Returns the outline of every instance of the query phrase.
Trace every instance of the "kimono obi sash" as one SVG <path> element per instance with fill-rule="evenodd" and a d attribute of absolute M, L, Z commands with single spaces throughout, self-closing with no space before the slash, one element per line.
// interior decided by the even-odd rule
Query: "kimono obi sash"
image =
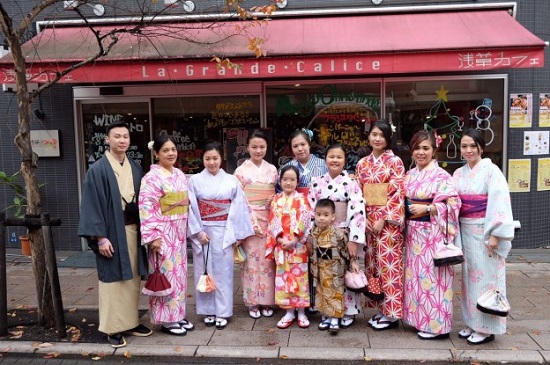
<path fill-rule="evenodd" d="M 198 200 L 199 211 L 202 221 L 226 221 L 228 218 L 229 209 L 231 204 L 231 200 L 208 200 L 204 199 L 202 200 Z"/>
<path fill-rule="evenodd" d="M 406 198 L 405 203 L 405 212 L 406 218 L 407 220 L 418 221 L 430 222 L 430 217 L 429 213 L 425 211 L 421 213 L 416 214 L 416 215 L 411 213 L 410 209 L 410 205 L 413 204 L 419 204 L 427 206 L 428 205 L 432 204 L 433 200 L 434 199 L 416 199 Z"/>
<path fill-rule="evenodd" d="M 363 189 L 363 196 L 366 202 L 366 206 L 384 206 L 387 204 L 388 192 L 389 183 L 367 183 L 369 184 L 364 184 Z"/>
<path fill-rule="evenodd" d="M 253 208 L 265 208 L 268 204 L 270 199 L 275 193 L 275 184 L 266 184 L 254 183 L 246 185 L 243 189 L 247 198 L 249 204 L 253 206 Z"/>
<path fill-rule="evenodd" d="M 297 187 L 296 190 L 297 191 L 302 194 L 303 194 L 306 199 L 307 199 L 309 193 L 310 187 Z"/>
<path fill-rule="evenodd" d="M 168 192 L 163 196 L 160 199 L 161 212 L 163 216 L 183 215 L 188 213 L 189 202 L 188 197 L 188 191 L 178 191 L 176 192 Z M 175 205 L 179 203 L 181 205 Z"/>
<path fill-rule="evenodd" d="M 335 206 L 335 220 L 333 225 L 336 227 L 344 227 L 346 226 L 347 218 L 347 209 L 348 203 L 346 202 L 334 202 Z"/>
<path fill-rule="evenodd" d="M 462 205 L 460 209 L 460 218 L 484 218 L 486 215 L 488 196 L 487 194 L 460 194 L 459 196 L 462 202 Z"/>
<path fill-rule="evenodd" d="M 329 260 L 341 258 L 341 256 L 338 248 L 330 247 L 325 248 L 321 247 L 317 247 L 316 254 L 318 260 Z"/>

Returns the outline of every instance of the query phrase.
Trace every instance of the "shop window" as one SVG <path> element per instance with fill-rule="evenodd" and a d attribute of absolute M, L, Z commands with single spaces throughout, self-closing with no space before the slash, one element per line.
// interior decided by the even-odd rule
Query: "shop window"
<path fill-rule="evenodd" d="M 239 95 L 237 96 L 214 96 L 163 98 L 152 99 L 154 127 L 152 135 L 156 136 L 162 133 L 166 133 L 174 137 L 179 154 L 178 163 L 181 170 L 189 174 L 199 173 L 203 168 L 202 161 L 202 148 L 208 141 L 218 141 L 231 146 L 233 151 L 225 151 L 223 168 L 230 174 L 239 162 L 246 154 L 246 139 L 249 128 L 260 128 L 260 95 Z M 236 138 L 238 143 L 225 143 L 227 138 Z"/>
<path fill-rule="evenodd" d="M 502 169 L 504 142 L 504 79 L 499 78 L 491 79 L 446 79 L 419 81 L 386 82 L 386 118 L 392 121 L 396 126 L 397 131 L 393 139 L 393 151 L 401 157 L 406 167 L 411 168 L 413 164 L 409 146 L 410 138 L 419 130 L 426 129 L 436 132 L 442 139 L 442 143 L 436 155 L 439 165 L 451 173 L 463 164 L 460 153 L 460 138 L 463 131 L 469 128 L 481 128 L 488 144 L 484 151 L 483 156 L 489 158 Z"/>
<path fill-rule="evenodd" d="M 274 161 L 276 166 L 281 166 L 293 158 L 288 140 L 289 135 L 296 129 L 306 128 L 311 129 L 314 133 L 311 152 L 320 158 L 324 158 L 324 151 L 327 146 L 333 143 L 341 143 L 347 148 L 347 171 L 353 171 L 358 160 L 364 152 L 367 141 L 367 134 L 370 123 L 378 119 L 380 115 L 380 85 L 377 81 L 370 83 L 290 84 L 283 85 L 277 84 L 266 86 L 267 127 L 272 129 L 274 134 Z"/>
<path fill-rule="evenodd" d="M 149 104 L 146 102 L 127 102 L 123 103 L 108 103 L 82 104 L 83 131 L 86 161 L 88 167 L 103 156 L 108 147 L 105 143 L 106 127 L 113 122 L 124 122 L 128 124 L 130 131 L 130 146 L 127 153 L 128 157 L 141 164 L 144 170 L 148 170 L 151 162 L 150 154 L 147 148 L 147 142 L 149 141 L 150 131 Z"/>

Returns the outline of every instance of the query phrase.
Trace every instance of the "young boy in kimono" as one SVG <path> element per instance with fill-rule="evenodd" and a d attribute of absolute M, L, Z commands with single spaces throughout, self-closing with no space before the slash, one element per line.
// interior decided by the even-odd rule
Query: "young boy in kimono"
<path fill-rule="evenodd" d="M 339 330 L 339 321 L 345 314 L 344 295 L 345 288 L 344 279 L 346 265 L 349 261 L 349 256 L 346 246 L 348 238 L 344 230 L 333 225 L 336 218 L 336 210 L 335 203 L 329 199 L 320 199 L 317 203 L 314 212 L 315 224 L 308 237 L 306 245 L 310 256 L 310 272 L 312 276 L 315 289 L 315 307 L 324 315 L 318 329 L 327 330 L 332 334 L 337 334 Z M 353 260 L 352 266 L 357 270 L 359 269 L 357 260 Z"/>

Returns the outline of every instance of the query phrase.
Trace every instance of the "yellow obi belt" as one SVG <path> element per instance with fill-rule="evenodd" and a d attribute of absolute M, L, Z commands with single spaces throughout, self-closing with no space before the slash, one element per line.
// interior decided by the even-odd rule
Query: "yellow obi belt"
<path fill-rule="evenodd" d="M 177 192 L 169 192 L 160 198 L 161 211 L 164 216 L 179 215 L 188 213 L 189 200 L 187 191 L 179 191 Z"/>
<path fill-rule="evenodd" d="M 246 195 L 249 204 L 255 207 L 265 207 L 269 202 L 275 193 L 275 184 L 266 184 L 254 183 L 246 185 L 243 189 Z"/>
<path fill-rule="evenodd" d="M 365 184 L 363 187 L 363 196 L 366 202 L 366 205 L 371 206 L 385 206 L 387 203 L 388 190 L 390 183 L 374 183 L 372 184 Z"/>

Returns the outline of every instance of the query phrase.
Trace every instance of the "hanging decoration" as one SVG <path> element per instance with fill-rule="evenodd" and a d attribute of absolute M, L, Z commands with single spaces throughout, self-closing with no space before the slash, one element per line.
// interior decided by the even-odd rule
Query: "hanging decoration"
<path fill-rule="evenodd" d="M 453 159 L 458 155 L 458 148 L 454 138 L 460 139 L 460 132 L 462 132 L 464 124 L 463 118 L 452 114 L 446 104 L 448 102 L 447 91 L 442 84 L 440 89 L 435 92 L 437 94 L 436 103 L 430 108 L 429 113 L 424 124 L 424 129 L 428 131 L 432 131 L 436 134 L 439 134 L 442 139 L 446 139 L 448 137 L 449 141 L 446 148 L 446 154 L 448 158 Z M 436 128 L 433 124 L 437 119 L 443 117 L 449 122 Z"/>
<path fill-rule="evenodd" d="M 491 128 L 491 119 L 494 118 L 491 107 L 492 107 L 492 100 L 487 98 L 486 98 L 481 105 L 480 105 L 474 110 L 470 112 L 470 120 L 474 119 L 476 123 L 476 129 L 487 132 L 491 135 L 487 140 L 486 146 L 488 146 L 493 142 L 494 138 L 494 132 Z"/>

